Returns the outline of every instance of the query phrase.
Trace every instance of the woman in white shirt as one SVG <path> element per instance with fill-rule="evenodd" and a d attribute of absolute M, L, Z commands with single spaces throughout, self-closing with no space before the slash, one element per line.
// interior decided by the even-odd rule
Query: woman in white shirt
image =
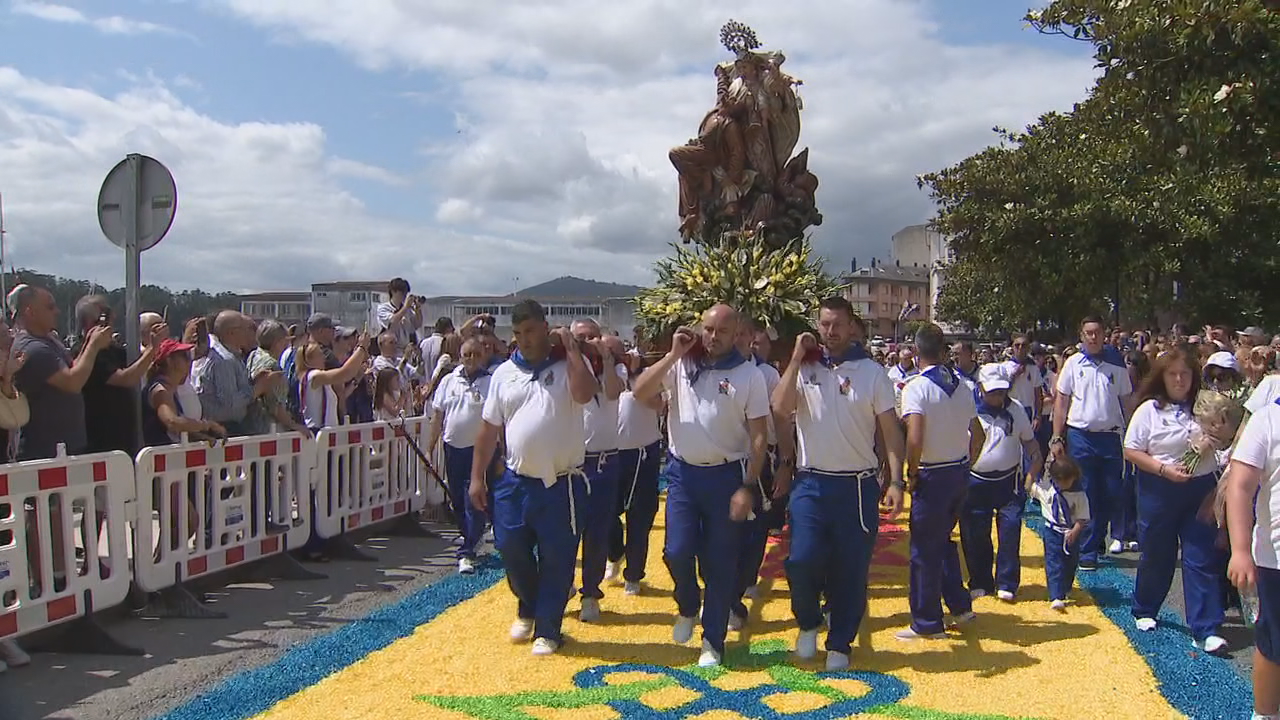
<path fill-rule="evenodd" d="M 312 342 L 303 349 L 297 358 L 297 369 L 301 394 L 300 403 L 304 422 L 311 431 L 338 426 L 340 413 L 338 396 L 335 389 L 356 378 L 363 369 L 368 357 L 368 334 L 362 332 L 354 350 L 343 365 L 335 369 L 325 369 L 325 353 L 320 343 Z"/>
<path fill-rule="evenodd" d="M 1207 497 L 1214 493 L 1217 480 L 1217 460 L 1213 452 L 1205 452 L 1188 473 L 1181 460 L 1190 447 L 1192 433 L 1196 426 L 1191 410 L 1200 386 L 1199 364 L 1182 350 L 1173 350 L 1158 358 L 1147 375 L 1139 395 L 1141 402 L 1129 423 L 1124 443 L 1124 458 L 1138 470 L 1138 538 L 1142 551 L 1137 570 L 1132 610 L 1138 630 L 1149 631 L 1156 629 L 1158 612 L 1170 588 L 1181 548 L 1183 588 L 1187 619 L 1196 645 L 1209 653 L 1223 652 L 1228 645 L 1218 632 L 1224 619 L 1224 585 L 1225 554 L 1217 545 L 1217 527 L 1201 518 L 1199 512 Z"/>

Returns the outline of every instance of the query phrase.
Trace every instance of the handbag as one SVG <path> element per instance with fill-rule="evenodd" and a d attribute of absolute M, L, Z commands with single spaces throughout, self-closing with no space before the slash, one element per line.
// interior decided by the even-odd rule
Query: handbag
<path fill-rule="evenodd" d="M 0 429 L 15 431 L 26 425 L 30 419 L 30 408 L 26 396 L 15 389 L 15 395 L 11 398 L 0 391 Z"/>

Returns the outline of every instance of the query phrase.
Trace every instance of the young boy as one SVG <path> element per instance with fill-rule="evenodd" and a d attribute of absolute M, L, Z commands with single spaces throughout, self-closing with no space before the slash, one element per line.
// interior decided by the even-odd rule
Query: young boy
<path fill-rule="evenodd" d="M 1049 465 L 1039 481 L 1027 481 L 1028 495 L 1039 502 L 1045 523 L 1041 533 L 1045 546 L 1045 564 L 1049 596 L 1052 610 L 1065 611 L 1067 598 L 1074 583 L 1078 562 L 1078 543 L 1091 514 L 1086 494 L 1078 488 L 1081 469 L 1064 454 Z"/>

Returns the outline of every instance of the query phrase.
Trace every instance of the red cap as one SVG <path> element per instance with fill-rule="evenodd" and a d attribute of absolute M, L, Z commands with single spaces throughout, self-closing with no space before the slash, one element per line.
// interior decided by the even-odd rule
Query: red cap
<path fill-rule="evenodd" d="M 167 338 L 160 343 L 153 360 L 154 364 L 159 364 L 175 353 L 184 353 L 189 352 L 196 347 L 191 344 L 181 342 L 172 338 Z"/>

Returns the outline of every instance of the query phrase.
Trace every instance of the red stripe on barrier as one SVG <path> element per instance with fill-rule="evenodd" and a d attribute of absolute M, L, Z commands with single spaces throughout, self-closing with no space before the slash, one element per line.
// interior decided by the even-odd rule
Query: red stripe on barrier
<path fill-rule="evenodd" d="M 277 441 L 264 441 L 259 444 L 259 456 L 264 458 L 273 456 L 277 454 Z"/>
<path fill-rule="evenodd" d="M 157 455 L 153 457 L 154 470 L 158 473 L 162 473 L 166 471 L 167 462 L 166 461 L 166 456 L 162 455 Z"/>
<path fill-rule="evenodd" d="M 295 438 L 292 442 L 292 452 L 296 454 L 301 452 L 301 439 Z M 332 436 L 331 439 L 331 447 L 332 445 Z"/>
<path fill-rule="evenodd" d="M 206 465 L 207 457 L 205 449 L 188 450 L 185 454 L 185 468 L 189 469 L 194 467 L 198 467 Z"/>
<path fill-rule="evenodd" d="M 378 441 L 383 441 L 385 434 L 385 428 L 379 427 L 373 429 L 373 440 Z"/>
<path fill-rule="evenodd" d="M 66 618 L 75 616 L 77 613 L 77 600 L 76 596 L 70 596 L 56 599 L 50 602 L 46 607 L 47 620 L 50 624 Z"/>
<path fill-rule="evenodd" d="M 336 434 L 331 434 L 328 439 L 329 440 L 328 444 L 330 448 L 335 447 L 337 439 Z"/>
<path fill-rule="evenodd" d="M 224 460 L 228 462 L 239 462 L 243 460 L 244 452 L 243 446 L 235 445 L 224 447 Z"/>
<path fill-rule="evenodd" d="M 225 551 L 225 562 L 226 566 L 231 566 L 244 561 L 246 552 L 243 546 L 230 548 Z"/>
<path fill-rule="evenodd" d="M 347 520 L 347 529 L 351 529 L 359 527 L 360 523 L 360 517 L 358 513 L 349 516 Z"/>
<path fill-rule="evenodd" d="M 9 483 L 7 474 L 3 475 L 0 475 L 0 497 L 9 495 Z"/>
<path fill-rule="evenodd" d="M 67 467 L 53 467 L 40 469 L 37 474 L 38 480 L 38 486 L 40 490 L 47 490 L 66 487 L 68 483 Z"/>
<path fill-rule="evenodd" d="M 382 520 L 385 514 L 385 507 L 378 507 L 371 510 L 371 522 L 377 522 Z"/>
<path fill-rule="evenodd" d="M 107 467 L 105 461 L 99 461 L 92 464 L 93 483 L 105 482 L 107 479 Z"/>
<path fill-rule="evenodd" d="M 188 577 L 192 577 L 201 575 L 208 571 L 208 560 L 207 555 L 189 560 L 187 565 Z"/>
<path fill-rule="evenodd" d="M 394 514 L 399 515 L 405 513 L 407 510 L 407 501 L 402 500 L 395 503 L 393 509 Z"/>
<path fill-rule="evenodd" d="M 260 546 L 260 551 L 263 556 L 276 553 L 279 549 L 280 545 L 280 539 L 277 537 L 271 537 L 261 541 Z"/>
<path fill-rule="evenodd" d="M 347 434 L 347 445 L 358 445 L 362 444 L 361 434 L 360 431 L 349 431 Z"/>
<path fill-rule="evenodd" d="M 18 619 L 16 611 L 4 615 L 0 615 L 0 637 L 5 637 L 16 634 L 18 630 Z"/>

